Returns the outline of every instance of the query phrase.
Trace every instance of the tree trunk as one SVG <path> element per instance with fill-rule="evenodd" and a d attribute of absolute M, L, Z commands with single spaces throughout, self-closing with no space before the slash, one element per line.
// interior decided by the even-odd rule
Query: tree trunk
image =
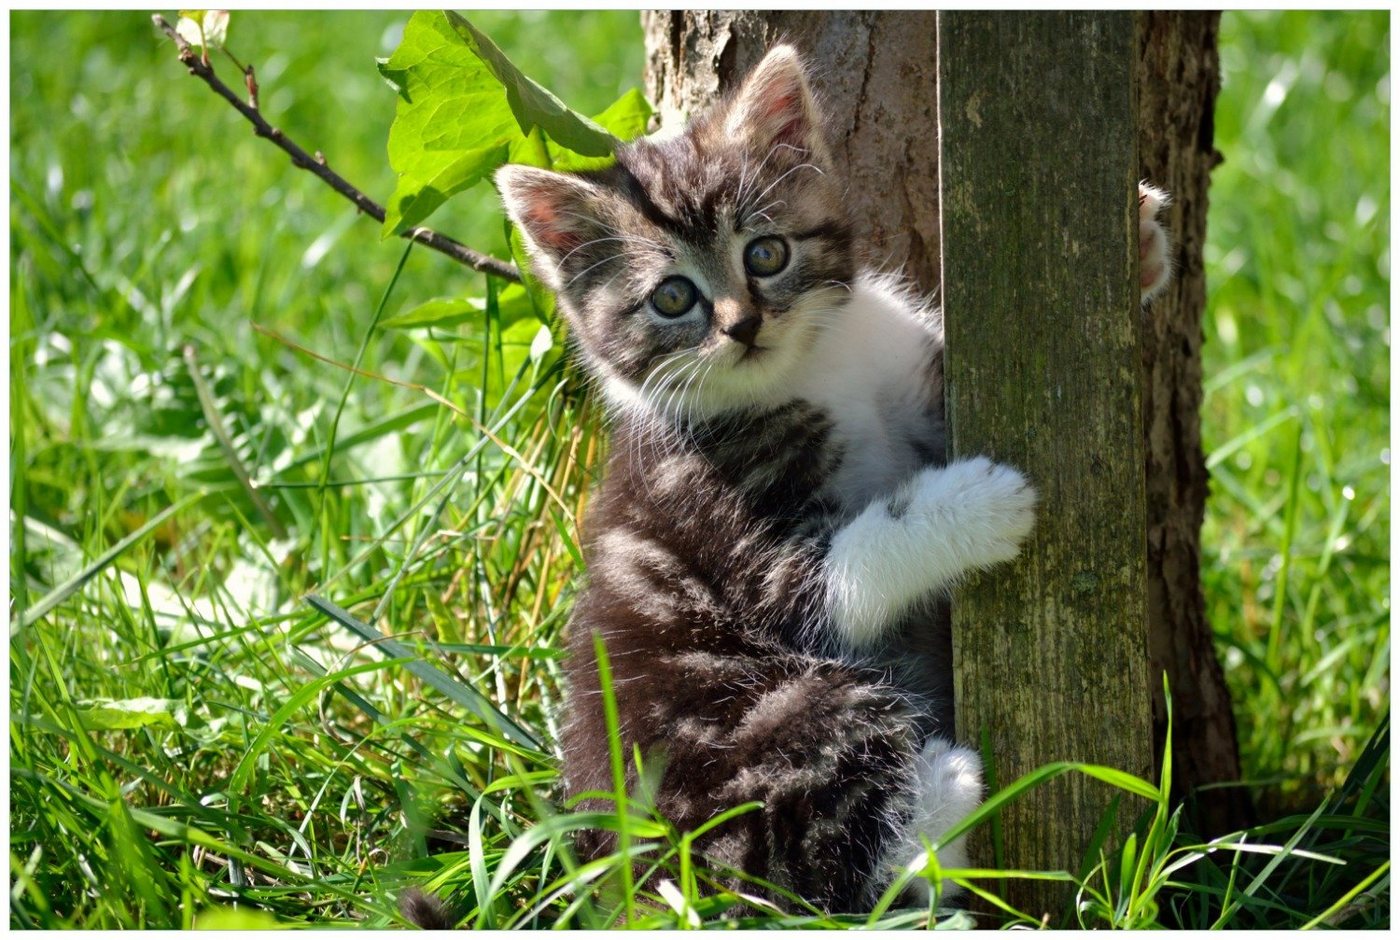
<path fill-rule="evenodd" d="M 968 12 L 939 14 L 940 129 L 946 397 L 950 458 L 985 454 L 1023 470 L 1040 493 L 1037 526 L 1015 563 L 969 578 L 953 597 L 953 636 L 958 737 L 986 743 L 988 773 L 1004 784 L 1058 760 L 1098 764 L 1150 779 L 1154 764 L 1146 630 L 1147 578 L 1137 241 L 1135 19 L 1127 12 L 1005 14 Z M 1067 775 L 1032 790 L 1001 810 L 1002 853 L 995 866 L 1024 870 L 1074 869 L 1086 852 L 1114 791 L 1082 775 Z M 1071 894 L 1062 882 L 1011 881 L 1005 898 L 1036 917 L 1064 910 Z M 1145 804 L 1125 801 L 1112 834 L 1121 839 Z M 993 860 L 993 842 L 985 829 L 972 843 L 973 855 Z M 1075 159 L 1051 163 L 1041 155 L 1068 153 Z"/>
<path fill-rule="evenodd" d="M 1152 13 L 1138 14 L 1139 155 L 1142 176 L 1172 193 L 1175 201 L 1160 217 L 1176 241 L 1174 282 L 1151 303 L 1143 322 L 1144 383 L 1143 402 L 1147 440 L 1148 578 L 1149 652 L 1155 678 L 1152 685 L 1157 752 L 1166 733 L 1166 713 L 1159 676 L 1166 671 L 1174 704 L 1173 792 L 1180 797 L 1205 784 L 1238 780 L 1240 773 L 1235 722 L 1228 691 L 1206 619 L 1200 580 L 1200 534 L 1207 491 L 1207 475 L 1200 437 L 1202 315 L 1205 303 L 1203 257 L 1210 171 L 1221 159 L 1213 140 L 1214 107 L 1220 84 L 1217 48 L 1219 13 Z M 1202 834 L 1215 835 L 1248 825 L 1254 818 L 1248 792 L 1241 787 L 1212 790 L 1189 808 Z"/>
<path fill-rule="evenodd" d="M 1199 580 L 1199 541 L 1206 477 L 1199 436 L 1201 312 L 1204 304 L 1202 254 L 1209 169 L 1219 160 L 1212 143 L 1212 113 L 1219 84 L 1216 51 L 1217 15 L 1156 12 L 1138 16 L 1140 175 L 1169 189 L 1176 198 L 1164 221 L 1177 241 L 1177 280 L 1144 314 L 1142 404 L 1145 420 L 1150 678 L 1140 694 L 1152 697 L 1156 722 L 1155 754 L 1160 754 L 1165 725 L 1159 677 L 1167 671 L 1175 703 L 1174 792 L 1179 796 L 1202 784 L 1237 779 L 1239 766 L 1229 697 L 1206 624 Z M 814 84 L 828 118 L 828 138 L 835 160 L 846 168 L 852 208 L 870 261 L 884 270 L 899 270 L 927 293 L 938 290 L 939 252 L 936 14 L 932 12 L 671 11 L 643 13 L 647 50 L 646 88 L 667 124 L 695 112 L 736 84 L 774 42 L 793 42 L 815 67 Z M 1248 811 L 1240 790 L 1222 790 L 1203 801 L 1208 832 L 1238 824 Z"/>

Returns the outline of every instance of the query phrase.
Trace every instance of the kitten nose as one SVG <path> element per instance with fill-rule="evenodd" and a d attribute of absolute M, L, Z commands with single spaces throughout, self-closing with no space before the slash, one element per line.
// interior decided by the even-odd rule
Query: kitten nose
<path fill-rule="evenodd" d="M 761 318 L 755 314 L 751 314 L 736 322 L 725 326 L 722 330 L 728 336 L 748 346 L 753 346 L 761 324 Z"/>

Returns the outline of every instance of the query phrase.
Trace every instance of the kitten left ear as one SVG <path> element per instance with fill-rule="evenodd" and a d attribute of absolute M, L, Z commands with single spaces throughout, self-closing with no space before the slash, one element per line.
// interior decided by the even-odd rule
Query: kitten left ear
<path fill-rule="evenodd" d="M 746 78 L 730 107 L 725 124 L 726 131 L 731 137 L 746 140 L 754 150 L 765 155 L 776 146 L 785 145 L 806 151 L 823 162 L 827 154 L 821 134 L 821 120 L 807 80 L 805 67 L 800 56 L 792 46 L 783 44 L 774 47 Z"/>
<path fill-rule="evenodd" d="M 606 227 L 596 211 L 596 190 L 589 182 L 577 177 L 522 165 L 505 165 L 496 172 L 495 181 L 510 219 L 522 232 L 537 275 L 552 289 L 558 291 L 562 285 L 560 266 L 570 254 L 587 242 L 605 233 Z"/>

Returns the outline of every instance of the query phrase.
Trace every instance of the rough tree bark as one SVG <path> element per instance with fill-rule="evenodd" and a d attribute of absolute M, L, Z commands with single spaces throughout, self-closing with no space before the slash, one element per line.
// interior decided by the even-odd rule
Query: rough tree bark
<path fill-rule="evenodd" d="M 1125 12 L 1005 14 L 952 11 L 939 14 L 940 131 L 946 387 L 950 458 L 984 454 L 1022 469 L 1040 491 L 1039 520 L 1016 562 L 969 579 L 954 597 L 953 630 L 958 734 L 965 741 L 985 740 L 996 778 L 1006 783 L 1053 761 L 1079 760 L 1150 778 L 1153 762 L 1146 633 L 1146 524 L 1141 396 L 1141 318 L 1137 282 L 1136 34 L 1134 16 Z M 1000 811 L 1004 853 L 996 867 L 1048 870 L 1070 867 L 1085 854 L 1111 792 L 1099 782 L 1072 774 L 1039 787 Z M 1017 881 L 1009 885 L 1008 901 L 1033 915 L 1064 910 L 1068 888 L 1052 881 Z M 994 857 L 985 830 L 973 842 L 973 856 Z M 1119 815 L 1117 837 L 1143 807 L 1130 804 Z M 1046 153 L 1074 153 L 1074 160 L 1047 162 Z"/>
<path fill-rule="evenodd" d="M 1218 52 L 1219 13 L 1150 13 L 1137 15 L 1138 50 L 1139 157 L 1142 175 L 1175 195 L 1174 204 L 1160 216 L 1176 241 L 1174 283 L 1153 301 L 1143 321 L 1144 382 L 1143 387 L 1147 461 L 1149 654 L 1155 676 L 1167 671 L 1174 701 L 1173 789 L 1179 797 L 1204 784 L 1240 779 L 1235 720 L 1221 666 L 1214 650 L 1200 583 L 1200 534 L 1207 492 L 1207 475 L 1200 437 L 1202 315 L 1206 304 L 1203 260 L 1210 170 L 1222 160 L 1214 145 L 1214 106 L 1220 87 Z M 1253 822 L 1253 808 L 1245 788 L 1212 789 L 1191 807 L 1198 826 L 1206 834 L 1219 834 Z M 1152 682 L 1157 750 L 1165 733 L 1166 714 L 1160 682 Z"/>
<path fill-rule="evenodd" d="M 1164 217 L 1177 242 L 1177 281 L 1143 317 L 1143 402 L 1145 420 L 1150 678 L 1142 694 L 1153 699 L 1158 754 L 1165 727 L 1159 676 L 1167 671 L 1175 701 L 1174 793 L 1181 795 L 1202 784 L 1238 779 L 1239 765 L 1229 696 L 1205 620 L 1198 568 L 1206 478 L 1199 433 L 1201 316 L 1204 300 L 1202 254 L 1209 170 L 1220 159 L 1213 148 L 1212 115 L 1219 84 L 1216 52 L 1217 14 L 1157 13 L 1138 15 L 1140 175 L 1170 189 L 1176 200 Z M 900 270 L 926 292 L 938 290 L 939 256 L 936 14 L 929 12 L 676 11 L 643 13 L 647 48 L 646 88 L 667 122 L 694 112 L 737 83 L 775 41 L 795 42 L 815 67 L 814 83 L 828 116 L 832 152 L 846 168 L 852 205 L 871 260 L 887 270 Z M 1240 823 L 1249 812 L 1241 790 L 1222 790 L 1201 803 L 1202 828 L 1212 833 Z"/>

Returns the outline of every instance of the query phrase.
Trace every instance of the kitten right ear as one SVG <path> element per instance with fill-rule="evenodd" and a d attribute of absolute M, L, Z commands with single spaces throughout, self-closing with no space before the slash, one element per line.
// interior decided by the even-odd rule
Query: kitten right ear
<path fill-rule="evenodd" d="M 826 155 L 822 137 L 821 118 L 806 77 L 806 70 L 801 57 L 793 46 L 781 44 L 772 48 L 745 79 L 731 105 L 725 125 L 726 132 L 733 138 L 746 140 L 755 151 L 765 155 L 775 146 L 786 145 L 806 151 L 822 163 Z"/>
<path fill-rule="evenodd" d="M 552 290 L 559 291 L 562 287 L 561 266 L 568 255 L 587 242 L 605 233 L 606 226 L 597 215 L 596 207 L 597 189 L 581 178 L 532 167 L 505 164 L 495 173 L 495 182 L 511 221 L 521 230 L 537 274 Z"/>

